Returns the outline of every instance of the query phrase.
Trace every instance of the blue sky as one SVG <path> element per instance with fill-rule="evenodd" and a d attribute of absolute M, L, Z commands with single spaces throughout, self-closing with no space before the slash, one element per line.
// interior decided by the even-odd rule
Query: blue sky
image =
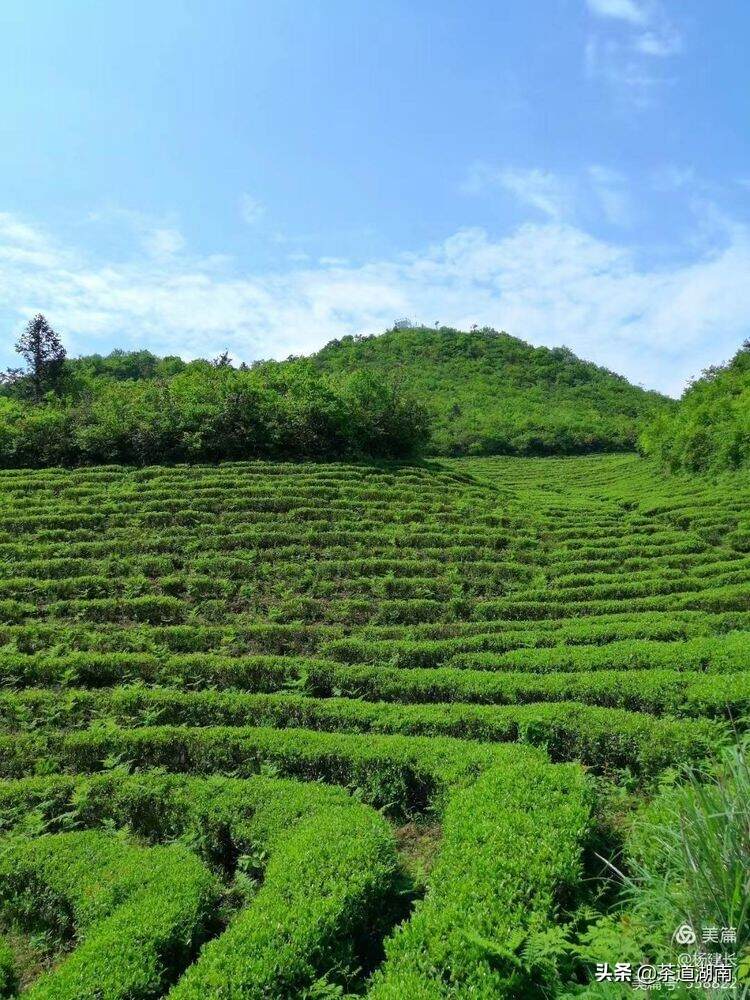
<path fill-rule="evenodd" d="M 189 358 L 229 350 L 241 360 L 309 352 L 344 333 L 380 331 L 402 315 L 427 323 L 492 325 L 537 344 L 562 344 L 645 385 L 676 394 L 701 367 L 728 358 L 750 333 L 750 66 L 746 56 L 750 7 L 744 0 L 380 0 L 150 0 L 2 0 L 0 24 L 0 364 L 12 364 L 14 340 L 29 314 L 44 310 L 73 354 L 143 346 Z"/>

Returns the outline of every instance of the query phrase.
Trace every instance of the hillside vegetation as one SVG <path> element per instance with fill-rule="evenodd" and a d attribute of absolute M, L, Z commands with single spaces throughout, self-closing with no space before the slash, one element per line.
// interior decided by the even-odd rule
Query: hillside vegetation
<path fill-rule="evenodd" d="M 677 409 L 662 412 L 644 432 L 641 443 L 644 450 L 672 470 L 687 470 L 691 472 L 722 471 L 750 466 L 750 342 L 748 340 L 729 363 L 707 369 L 685 392 Z"/>
<path fill-rule="evenodd" d="M 94 464 L 112 462 L 139 464 L 257 458 L 289 459 L 404 458 L 423 453 L 452 456 L 494 454 L 541 455 L 634 450 L 640 426 L 673 406 L 666 398 L 631 385 L 625 378 L 581 360 L 564 348 L 536 348 L 506 334 L 488 330 L 465 333 L 450 329 L 397 328 L 376 337 L 348 337 L 332 342 L 310 358 L 234 366 L 226 354 L 212 361 L 185 362 L 176 357 L 158 358 L 146 350 L 68 359 L 60 339 L 41 314 L 31 320 L 17 348 L 27 360 L 27 369 L 8 370 L 0 385 L 0 467 Z"/>
<path fill-rule="evenodd" d="M 646 940 L 606 936 L 611 877 L 596 856 L 624 865 L 620 841 L 634 802 L 642 803 L 681 765 L 708 766 L 733 731 L 745 732 L 750 716 L 750 496 L 746 477 L 664 479 L 636 455 L 545 459 L 448 459 L 419 465 L 255 462 L 171 467 L 20 470 L 0 472 L 0 868 L 0 976 L 23 985 L 23 997 L 202 1000 L 345 997 L 503 1000 L 578 995 L 601 961 L 672 961 L 673 912 L 650 921 Z M 627 895 L 611 920 L 632 928 Z M 722 910 L 697 915 L 699 926 L 721 923 Z M 605 935 L 592 945 L 586 927 Z"/>
<path fill-rule="evenodd" d="M 539 455 L 634 450 L 641 421 L 671 408 L 671 401 L 655 392 L 648 392 L 629 383 L 625 378 L 576 357 L 568 348 L 534 347 L 510 335 L 487 329 L 467 333 L 448 328 L 434 329 L 421 327 L 394 329 L 376 337 L 346 337 L 330 343 L 310 359 L 317 371 L 335 373 L 366 371 L 382 375 L 411 392 L 428 410 L 432 424 L 431 452 L 441 455 L 485 455 L 494 454 Z"/>
<path fill-rule="evenodd" d="M 188 365 L 138 352 L 134 360 L 123 353 L 94 365 L 89 358 L 66 362 L 58 394 L 50 393 L 38 404 L 8 392 L 0 400 L 0 466 L 11 467 L 120 463 L 139 464 L 255 458 L 399 458 L 413 456 L 424 448 L 429 433 L 425 408 L 372 372 L 333 376 L 295 368 L 236 369 L 230 365 L 195 362 Z"/>

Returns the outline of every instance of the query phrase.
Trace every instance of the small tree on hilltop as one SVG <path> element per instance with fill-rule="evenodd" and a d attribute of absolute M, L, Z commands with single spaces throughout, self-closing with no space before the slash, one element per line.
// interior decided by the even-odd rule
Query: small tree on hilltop
<path fill-rule="evenodd" d="M 26 361 L 27 369 L 9 369 L 4 378 L 6 382 L 17 387 L 24 395 L 28 395 L 36 403 L 40 403 L 45 394 L 58 389 L 66 356 L 66 352 L 59 337 L 43 315 L 39 313 L 29 321 L 24 331 L 16 344 L 15 349 Z"/>
<path fill-rule="evenodd" d="M 224 350 L 220 355 L 211 360 L 210 364 L 214 367 L 219 368 L 224 368 L 232 366 L 230 355 L 228 350 Z"/>

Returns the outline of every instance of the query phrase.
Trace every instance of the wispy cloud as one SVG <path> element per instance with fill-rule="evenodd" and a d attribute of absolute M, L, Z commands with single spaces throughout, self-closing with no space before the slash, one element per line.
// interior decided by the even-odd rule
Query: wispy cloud
<path fill-rule="evenodd" d="M 523 225 L 500 239 L 480 229 L 464 229 L 423 251 L 353 266 L 344 263 L 300 264 L 271 274 L 240 274 L 237 262 L 182 253 L 150 263 L 137 254 L 127 262 L 94 263 L 78 248 L 65 246 L 24 220 L 0 215 L 0 302 L 10 335 L 37 309 L 48 314 L 74 353 L 105 349 L 112 345 L 141 346 L 186 357 L 209 356 L 227 347 L 235 358 L 278 357 L 312 351 L 331 338 L 354 332 L 379 332 L 403 314 L 467 328 L 474 323 L 502 328 L 536 344 L 566 344 L 581 354 L 645 384 L 676 393 L 691 374 L 732 354 L 750 328 L 750 230 L 738 224 L 727 226 L 709 249 L 696 250 L 692 260 L 667 267 L 643 267 L 633 249 L 594 237 L 578 226 L 552 219 Z M 8 337 L 5 363 L 12 362 Z"/>
<path fill-rule="evenodd" d="M 662 191 L 674 191 L 684 189 L 688 187 L 692 189 L 699 189 L 703 186 L 696 176 L 695 170 L 691 167 L 667 163 L 657 168 L 652 174 L 652 184 L 655 190 Z"/>
<path fill-rule="evenodd" d="M 684 47 L 682 34 L 666 14 L 659 0 L 585 0 L 588 11 L 600 21 L 609 20 L 612 24 L 591 31 L 587 39 L 584 54 L 585 73 L 590 80 L 606 83 L 621 103 L 633 108 L 643 109 L 652 105 L 656 95 L 671 79 L 654 68 L 654 60 L 665 60 L 682 52 Z"/>
<path fill-rule="evenodd" d="M 265 206 L 256 198 L 244 192 L 240 198 L 239 208 L 242 220 L 248 225 L 254 226 L 261 220 L 265 213 Z"/>
<path fill-rule="evenodd" d="M 500 192 L 511 197 L 523 207 L 529 208 L 554 221 L 574 221 L 582 218 L 591 220 L 595 217 L 611 225 L 626 226 L 632 222 L 632 210 L 625 177 L 619 172 L 606 166 L 595 164 L 578 173 L 562 174 L 539 168 L 525 168 L 514 166 L 493 166 L 484 162 L 475 162 L 470 167 L 459 189 L 466 195 L 487 196 Z"/>
<path fill-rule="evenodd" d="M 185 246 L 185 240 L 179 230 L 172 228 L 155 228 L 144 234 L 144 246 L 153 257 L 162 258 L 168 258 L 182 251 Z"/>
<path fill-rule="evenodd" d="M 634 49 L 643 55 L 664 58 L 675 55 L 681 52 L 683 47 L 683 41 L 681 35 L 669 25 L 664 25 L 660 31 L 648 31 L 637 36 L 634 42 Z"/>
<path fill-rule="evenodd" d="M 185 239 L 173 217 L 169 216 L 156 216 L 148 213 L 114 204 L 109 204 L 88 214 L 88 222 L 114 230 L 124 245 L 135 240 L 146 254 L 157 260 L 162 260 L 179 254 L 185 248 Z"/>
<path fill-rule="evenodd" d="M 604 218 L 609 224 L 619 226 L 627 226 L 631 224 L 633 212 L 625 178 L 620 172 L 601 165 L 593 165 L 588 168 L 588 176 L 594 195 L 598 201 Z"/>
<path fill-rule="evenodd" d="M 523 204 L 532 208 L 553 219 L 559 219 L 567 215 L 571 207 L 571 197 L 564 181 L 557 175 L 539 168 L 497 167 L 481 162 L 476 162 L 470 168 L 460 190 L 467 194 L 481 194 L 489 190 L 500 188 L 510 193 Z"/>

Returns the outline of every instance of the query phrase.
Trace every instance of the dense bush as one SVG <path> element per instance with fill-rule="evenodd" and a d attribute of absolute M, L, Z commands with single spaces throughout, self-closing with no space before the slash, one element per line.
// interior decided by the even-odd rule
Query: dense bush
<path fill-rule="evenodd" d="M 581 852 L 589 829 L 589 790 L 581 772 L 563 767 L 552 769 L 529 762 L 524 769 L 491 769 L 470 788 L 454 796 L 445 813 L 443 846 L 432 876 L 430 890 L 409 921 L 387 942 L 385 964 L 375 978 L 370 995 L 373 1000 L 401 1000 L 406 997 L 434 1000 L 445 997 L 527 997 L 547 995 L 548 980 L 545 965 L 523 960 L 530 954 L 529 941 L 551 931 L 559 899 L 580 890 Z"/>
<path fill-rule="evenodd" d="M 63 854 L 72 837 L 56 833 L 71 823 L 95 829 L 116 824 L 150 843 L 176 838 L 189 841 L 204 861 L 262 875 L 262 883 L 224 933 L 208 943 L 169 996 L 278 998 L 338 996 L 357 966 L 379 956 L 371 950 L 403 909 L 404 881 L 399 882 L 392 836 L 385 821 L 344 792 L 314 782 L 303 784 L 275 779 L 200 779 L 155 773 L 127 776 L 122 774 L 77 778 L 62 774 L 0 784 L 0 829 L 15 833 L 28 829 L 30 817 L 54 832 L 21 851 L 33 856 L 54 853 L 54 840 Z M 577 766 L 551 767 L 540 752 L 503 750 L 473 754 L 481 769 L 489 768 L 479 785 L 459 793 L 448 809 L 446 848 L 434 896 L 422 905 L 414 932 L 397 929 L 384 970 L 375 987 L 395 989 L 416 951 L 426 948 L 442 967 L 455 962 L 452 978 L 456 986 L 494 978 L 494 957 L 474 963 L 475 943 L 465 943 L 457 917 L 474 892 L 488 908 L 470 918 L 475 933 L 491 933 L 515 919 L 526 931 L 546 931 L 558 896 L 573 889 L 590 827 L 591 785 Z M 397 769 L 411 759 L 449 782 L 466 775 L 466 767 L 450 759 L 462 753 L 461 744 L 438 740 L 433 750 L 422 740 L 409 753 L 404 741 L 393 741 L 380 762 L 385 776 L 388 756 Z M 84 873 L 78 892 L 83 896 L 95 882 L 93 898 L 97 896 L 96 873 Z M 75 869 L 54 873 L 63 886 L 77 885 Z M 100 833 L 74 834 L 72 839 L 89 838 L 101 845 Z M 425 968 L 422 988 L 430 988 L 432 976 Z M 108 838 L 114 852 L 123 841 Z M 512 975 L 513 959 L 502 970 Z M 440 936 L 449 932 L 443 949 Z"/>
<path fill-rule="evenodd" d="M 28 932 L 43 932 L 63 943 L 78 937 L 83 942 L 23 995 L 41 1000 L 66 1000 L 100 995 L 108 1000 L 147 1000 L 159 997 L 193 957 L 208 930 L 218 899 L 219 885 L 195 855 L 175 845 L 143 849 L 97 831 L 46 836 L 6 843 L 0 862 L 0 913 L 6 922 Z"/>
<path fill-rule="evenodd" d="M 258 778 L 248 780 L 198 779 L 159 774 L 126 776 L 121 773 L 74 781 L 65 777 L 34 779 L 0 787 L 0 827 L 15 832 L 26 831 L 35 819 L 56 834 L 24 842 L 0 861 L 0 904 L 5 903 L 5 917 L 22 916 L 24 925 L 42 929 L 50 921 L 68 931 L 67 909 L 72 908 L 75 926 L 85 941 L 49 980 L 57 991 L 40 992 L 44 979 L 32 995 L 59 998 L 98 996 L 141 1000 L 151 995 L 148 976 L 154 965 L 149 936 L 152 924 L 188 895 L 197 870 L 206 873 L 195 854 L 181 846 L 133 848 L 121 839 L 97 832 L 115 823 L 151 843 L 179 838 L 225 876 L 234 875 L 233 886 L 240 907 L 226 932 L 207 944 L 169 997 L 296 997 L 329 972 L 347 982 L 403 909 L 395 892 L 399 869 L 388 822 L 341 790 L 317 784 Z M 141 978 L 134 980 L 127 966 L 133 912 L 140 918 L 143 949 Z M 167 897 L 160 906 L 151 891 L 151 874 L 173 859 L 184 866 L 175 886 L 162 879 L 158 887 Z M 181 948 L 176 941 L 170 958 L 173 974 L 182 968 L 187 948 L 194 956 L 201 938 L 189 931 Z M 106 920 L 123 934 L 114 956 Z M 86 833 L 59 833 L 69 825 L 94 827 Z M 129 897 L 134 896 L 129 920 L 122 919 Z M 71 968 L 77 972 L 80 992 L 72 988 Z M 102 991 L 90 987 L 96 974 Z M 161 997 L 174 974 L 157 991 Z M 219 921 L 211 930 L 224 930 Z M 164 875 L 175 878 L 171 867 Z"/>
<path fill-rule="evenodd" d="M 197 362 L 171 377 L 134 380 L 94 379 L 82 390 L 63 398 L 48 396 L 42 405 L 32 406 L 18 399 L 0 396 L 0 466 L 9 467 L 94 464 L 101 463 L 142 464 L 207 461 L 264 457 L 330 459 L 341 457 L 409 457 L 423 448 L 427 434 L 427 419 L 423 408 L 375 374 L 332 377 L 298 369 L 244 371 Z"/>
<path fill-rule="evenodd" d="M 646 453 L 655 457 L 672 471 L 685 470 L 692 472 L 723 471 L 750 466 L 750 341 L 726 365 L 709 368 L 685 392 L 676 411 L 662 411 L 642 435 L 641 446 Z"/>
<path fill-rule="evenodd" d="M 358 807 L 314 812 L 303 819 L 281 841 L 265 868 L 264 883 L 250 905 L 237 916 L 225 933 L 205 947 L 196 962 L 169 994 L 170 1000 L 221 1000 L 226 997 L 240 997 L 246 1000 L 311 995 L 303 992 L 327 974 L 345 981 L 357 968 L 357 961 L 366 950 L 363 939 L 380 937 L 389 922 L 389 895 L 393 892 L 396 861 L 391 833 L 386 822 L 373 811 Z"/>

